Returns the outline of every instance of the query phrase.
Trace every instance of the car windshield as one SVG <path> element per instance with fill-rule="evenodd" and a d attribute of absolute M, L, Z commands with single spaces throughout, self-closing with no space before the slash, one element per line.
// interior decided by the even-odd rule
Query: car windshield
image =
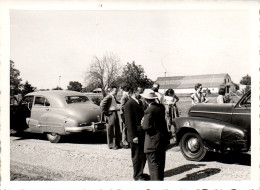
<path fill-rule="evenodd" d="M 68 104 L 76 103 L 80 103 L 89 101 L 88 97 L 84 96 L 66 96 L 65 99 Z"/>

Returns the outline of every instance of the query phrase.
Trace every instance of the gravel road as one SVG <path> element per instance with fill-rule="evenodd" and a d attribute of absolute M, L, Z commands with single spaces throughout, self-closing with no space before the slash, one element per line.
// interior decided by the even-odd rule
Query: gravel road
<path fill-rule="evenodd" d="M 68 136 L 64 138 L 62 143 L 54 144 L 47 141 L 45 135 L 33 134 L 26 134 L 21 136 L 10 136 L 10 142 L 11 152 L 10 156 L 11 166 L 10 170 L 11 174 L 11 180 L 20 181 L 43 181 L 47 180 L 56 181 L 84 181 L 88 180 L 93 181 L 132 181 L 132 165 L 130 155 L 130 149 L 108 150 L 104 134 L 89 134 Z M 233 155 L 211 154 L 206 161 L 194 162 L 185 160 L 180 151 L 179 147 L 175 146 L 166 152 L 165 181 L 214 181 L 241 180 L 250 180 L 251 153 L 246 153 Z M 149 174 L 147 164 L 146 163 L 145 172 Z"/>

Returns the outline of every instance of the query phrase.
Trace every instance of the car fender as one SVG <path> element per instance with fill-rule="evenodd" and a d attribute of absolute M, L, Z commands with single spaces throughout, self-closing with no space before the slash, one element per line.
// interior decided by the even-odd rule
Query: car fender
<path fill-rule="evenodd" d="M 174 119 L 174 124 L 176 127 L 176 133 L 177 141 L 180 142 L 181 138 L 185 133 L 190 132 L 197 132 L 200 136 L 203 142 L 207 149 L 211 150 L 212 149 L 216 149 L 220 150 L 221 148 L 221 140 L 222 132 L 224 128 L 231 125 L 222 121 L 207 118 L 191 117 L 180 117 Z"/>
<path fill-rule="evenodd" d="M 41 121 L 44 121 L 43 126 L 43 132 L 47 133 L 51 132 L 60 134 L 61 135 L 66 135 L 65 128 L 68 124 L 69 121 L 72 126 L 75 122 L 76 123 L 74 119 L 68 117 L 68 116 L 66 113 L 58 112 L 51 111 L 51 112 L 43 114 L 41 117 Z"/>

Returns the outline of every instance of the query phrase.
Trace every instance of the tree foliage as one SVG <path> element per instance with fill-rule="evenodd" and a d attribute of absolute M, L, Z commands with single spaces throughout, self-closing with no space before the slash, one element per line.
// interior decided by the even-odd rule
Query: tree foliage
<path fill-rule="evenodd" d="M 64 90 L 60 87 L 58 86 L 52 89 L 53 90 Z"/>
<path fill-rule="evenodd" d="M 22 79 L 20 77 L 20 71 L 14 67 L 14 63 L 11 59 L 10 62 L 10 94 L 11 96 L 16 95 L 19 93 L 21 93 L 21 89 L 22 85 L 21 83 Z"/>
<path fill-rule="evenodd" d="M 119 58 L 115 55 L 111 53 L 110 54 L 106 54 L 102 57 L 101 58 L 96 56 L 94 56 L 92 62 L 86 75 L 85 76 L 85 80 L 87 84 L 94 83 L 99 87 L 100 87 L 102 91 L 102 95 L 104 96 L 106 95 L 106 91 L 117 79 L 120 73 L 121 68 L 120 66 L 120 62 Z"/>
<path fill-rule="evenodd" d="M 134 61 L 132 63 L 128 63 L 124 66 L 122 74 L 119 80 L 122 85 L 122 86 L 126 86 L 132 89 L 136 88 L 139 86 L 143 87 L 144 88 L 151 88 L 153 83 L 153 81 L 146 76 L 144 70 L 141 65 L 136 65 Z"/>
<path fill-rule="evenodd" d="M 100 87 L 97 83 L 89 83 L 87 86 L 82 89 L 82 92 L 91 92 L 97 88 L 101 88 Z"/>
<path fill-rule="evenodd" d="M 22 85 L 22 94 L 24 95 L 28 93 L 33 92 L 35 91 L 36 87 L 34 87 L 27 81 L 26 80 L 25 84 Z"/>
<path fill-rule="evenodd" d="M 247 74 L 246 76 L 242 77 L 241 81 L 240 79 L 240 84 L 245 85 L 251 85 L 251 76 L 250 76 Z"/>
<path fill-rule="evenodd" d="M 69 90 L 81 92 L 82 88 L 82 84 L 80 82 L 76 81 L 70 81 L 69 84 L 69 86 L 67 86 L 68 91 Z"/>

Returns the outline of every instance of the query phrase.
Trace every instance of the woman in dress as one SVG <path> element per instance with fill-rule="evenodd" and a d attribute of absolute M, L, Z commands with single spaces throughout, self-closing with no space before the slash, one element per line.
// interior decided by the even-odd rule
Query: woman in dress
<path fill-rule="evenodd" d="M 173 124 L 173 119 L 180 116 L 179 115 L 178 109 L 176 103 L 177 102 L 179 101 L 179 98 L 175 95 L 174 90 L 170 88 L 165 92 L 164 103 L 166 110 L 166 119 L 169 132 L 170 131 Z"/>
<path fill-rule="evenodd" d="M 192 104 L 196 105 L 194 104 L 203 103 L 207 103 L 208 101 L 208 100 L 205 95 L 205 94 L 202 93 L 202 84 L 198 83 L 195 85 L 195 92 L 191 95 L 192 103 Z"/>

